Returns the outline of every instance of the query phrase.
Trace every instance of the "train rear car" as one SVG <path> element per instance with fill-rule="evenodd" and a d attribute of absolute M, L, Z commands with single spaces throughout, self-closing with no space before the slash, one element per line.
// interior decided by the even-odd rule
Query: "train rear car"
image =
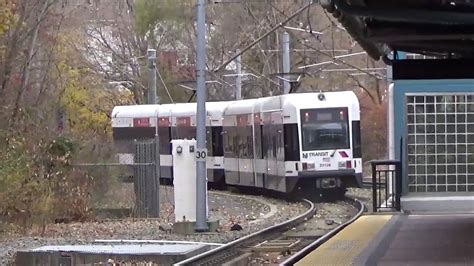
<path fill-rule="evenodd" d="M 229 102 L 208 102 L 206 105 L 206 111 L 207 115 L 206 122 L 206 144 L 208 151 L 206 160 L 208 181 L 212 184 L 219 186 L 225 185 L 224 174 L 223 143 L 222 145 L 223 111 L 228 106 Z M 196 103 L 184 103 L 182 104 L 175 104 L 171 112 L 172 134 L 172 139 L 196 139 Z"/>
<path fill-rule="evenodd" d="M 125 158 L 120 160 L 122 163 L 133 164 L 135 160 L 136 143 L 145 141 L 150 143 L 154 141 L 158 133 L 160 145 L 159 149 L 160 153 L 160 168 L 161 178 L 169 180 L 172 176 L 172 163 L 170 142 L 171 138 L 170 112 L 174 105 L 172 104 L 164 104 L 162 105 L 140 105 L 116 106 L 112 112 L 112 126 L 115 145 L 119 158 Z"/>
<path fill-rule="evenodd" d="M 144 105 L 116 106 L 112 113 L 112 125 L 115 144 L 119 157 L 128 158 L 129 163 L 133 163 L 135 154 L 135 143 L 138 141 L 154 141 L 156 134 L 159 136 L 160 148 L 160 168 L 161 180 L 168 184 L 172 183 L 173 174 L 172 170 L 173 166 L 171 143 L 172 139 L 196 139 L 196 103 L 176 103 L 178 104 Z M 206 107 L 207 111 L 206 127 L 207 137 L 206 141 L 208 150 L 207 165 L 209 182 L 220 185 L 225 185 L 224 174 L 224 168 L 222 136 L 223 111 L 228 104 L 227 102 L 208 102 Z"/>

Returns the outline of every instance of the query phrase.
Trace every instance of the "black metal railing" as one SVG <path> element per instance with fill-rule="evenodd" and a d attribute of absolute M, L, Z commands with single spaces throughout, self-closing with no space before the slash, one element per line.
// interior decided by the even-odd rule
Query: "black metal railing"
<path fill-rule="evenodd" d="M 397 160 L 383 160 L 379 161 L 371 161 L 372 173 L 373 212 L 384 211 L 391 211 L 395 210 L 400 211 L 401 207 L 400 201 L 402 185 L 401 174 L 401 162 Z"/>

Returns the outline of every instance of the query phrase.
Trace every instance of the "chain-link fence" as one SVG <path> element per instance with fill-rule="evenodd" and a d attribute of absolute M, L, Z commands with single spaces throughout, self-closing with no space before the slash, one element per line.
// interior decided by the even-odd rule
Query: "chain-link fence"
<path fill-rule="evenodd" d="M 134 184 L 136 199 L 136 210 L 139 217 L 159 217 L 159 179 L 157 175 L 157 166 L 156 162 L 157 150 L 155 140 L 150 141 L 135 141 L 135 151 L 134 156 L 135 158 L 133 166 L 134 178 Z"/>
<path fill-rule="evenodd" d="M 158 218 L 160 215 L 160 200 L 159 196 L 160 182 L 158 175 L 157 162 L 157 147 L 155 139 L 141 139 L 137 140 L 128 140 L 116 141 L 114 144 L 114 156 L 106 162 L 98 163 L 76 163 L 75 166 L 85 168 L 95 176 L 101 180 L 96 182 L 96 185 L 102 187 L 95 190 L 96 194 L 92 196 L 96 207 L 113 216 L 130 214 L 136 217 L 147 218 Z"/>

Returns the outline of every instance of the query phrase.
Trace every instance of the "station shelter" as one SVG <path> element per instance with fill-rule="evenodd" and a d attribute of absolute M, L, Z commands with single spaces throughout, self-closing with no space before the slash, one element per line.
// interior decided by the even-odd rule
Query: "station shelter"
<path fill-rule="evenodd" d="M 401 210 L 406 211 L 431 211 L 474 212 L 474 71 L 472 67 L 474 61 L 469 60 L 444 59 L 402 59 L 393 61 L 393 82 L 389 94 L 389 102 L 391 113 L 389 117 L 389 125 L 390 147 L 393 159 L 401 160 L 402 171 L 401 178 Z"/>

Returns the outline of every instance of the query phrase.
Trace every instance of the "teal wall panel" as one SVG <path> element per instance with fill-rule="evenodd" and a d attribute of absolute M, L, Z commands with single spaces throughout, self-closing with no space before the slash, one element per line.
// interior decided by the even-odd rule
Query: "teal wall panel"
<path fill-rule="evenodd" d="M 407 193 L 408 184 L 406 168 L 406 134 L 407 130 L 406 113 L 406 94 L 414 93 L 418 93 L 422 95 L 426 95 L 432 93 L 474 93 L 474 79 L 462 79 L 452 80 L 446 79 L 448 80 L 395 80 L 394 83 L 393 95 L 394 107 L 394 130 L 395 152 L 396 158 L 400 158 L 400 140 L 403 139 L 403 155 L 402 159 L 403 171 L 402 175 L 403 193 Z"/>

